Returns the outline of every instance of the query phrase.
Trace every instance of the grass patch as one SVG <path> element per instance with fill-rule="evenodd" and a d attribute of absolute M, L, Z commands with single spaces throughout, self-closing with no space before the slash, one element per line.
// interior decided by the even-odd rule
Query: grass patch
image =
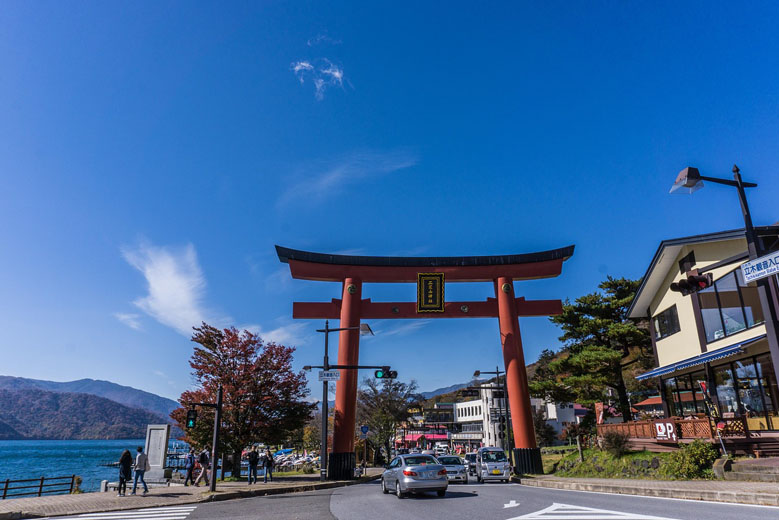
<path fill-rule="evenodd" d="M 584 462 L 578 462 L 578 454 L 574 453 L 565 456 L 558 462 L 556 474 L 563 477 L 606 478 L 652 479 L 661 480 L 689 479 L 679 475 L 676 461 L 680 456 L 673 453 L 657 453 L 646 451 L 628 452 L 620 457 L 615 457 L 607 452 L 596 449 L 585 449 L 584 454 Z M 709 467 L 700 467 L 699 478 L 706 479 L 715 478 Z"/>
<path fill-rule="evenodd" d="M 542 458 L 544 474 L 550 474 L 554 473 L 558 464 L 566 455 L 563 453 L 542 453 Z"/>

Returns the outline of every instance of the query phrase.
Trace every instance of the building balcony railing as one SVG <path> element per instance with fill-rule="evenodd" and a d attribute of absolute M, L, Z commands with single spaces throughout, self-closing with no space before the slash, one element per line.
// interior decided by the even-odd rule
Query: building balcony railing
<path fill-rule="evenodd" d="M 714 439 L 717 435 L 717 424 L 721 426 L 719 433 L 723 437 L 750 437 L 746 421 L 743 417 L 731 418 L 722 418 L 712 419 L 707 417 L 691 418 L 672 417 L 652 420 L 631 421 L 626 423 L 602 424 L 597 426 L 598 437 L 602 437 L 609 432 L 618 432 L 635 439 L 653 439 L 659 441 L 667 441 L 674 442 L 680 439 Z"/>

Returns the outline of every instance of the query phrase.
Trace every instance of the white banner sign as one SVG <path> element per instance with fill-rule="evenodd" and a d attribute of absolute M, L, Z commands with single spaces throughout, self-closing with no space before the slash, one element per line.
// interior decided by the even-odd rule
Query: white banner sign
<path fill-rule="evenodd" d="M 340 370 L 330 370 L 328 371 L 319 371 L 319 381 L 340 381 Z"/>
<path fill-rule="evenodd" d="M 774 252 L 757 259 L 749 261 L 741 265 L 742 273 L 746 282 L 750 282 L 775 274 L 779 273 L 779 252 Z"/>

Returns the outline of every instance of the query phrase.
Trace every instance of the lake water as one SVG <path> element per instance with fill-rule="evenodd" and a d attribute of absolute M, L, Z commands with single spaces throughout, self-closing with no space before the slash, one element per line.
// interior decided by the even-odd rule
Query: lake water
<path fill-rule="evenodd" d="M 145 444 L 143 438 L 129 440 L 42 440 L 0 441 L 0 481 L 11 480 L 78 475 L 83 479 L 81 487 L 82 491 L 95 491 L 99 490 L 101 480 L 118 481 L 118 468 L 100 466 L 101 463 L 117 461 L 124 449 L 129 449 L 134 457 L 136 448 Z"/>

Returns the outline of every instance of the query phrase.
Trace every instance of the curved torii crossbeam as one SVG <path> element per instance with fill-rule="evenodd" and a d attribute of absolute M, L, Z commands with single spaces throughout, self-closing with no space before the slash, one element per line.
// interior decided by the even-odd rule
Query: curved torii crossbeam
<path fill-rule="evenodd" d="M 518 321 L 518 316 L 543 316 L 561 314 L 562 308 L 561 300 L 545 300 L 529 301 L 514 295 L 514 281 L 556 277 L 561 274 L 563 262 L 572 256 L 574 250 L 572 246 L 541 252 L 511 255 L 451 257 L 393 257 L 334 255 L 302 251 L 276 246 L 279 261 L 289 264 L 292 278 L 342 283 L 342 298 L 320 303 L 293 303 L 293 319 L 339 319 L 342 328 L 357 328 L 361 319 L 408 319 L 493 317 L 499 320 L 514 443 L 514 463 L 520 473 L 542 473 L 540 451 L 536 445 L 526 371 Z M 420 273 L 443 273 L 447 282 L 494 282 L 495 297 L 473 302 L 444 302 L 441 312 L 418 312 L 417 302 L 374 302 L 361 298 L 362 283 L 416 283 Z M 356 370 L 344 370 L 336 386 L 334 436 L 329 479 L 353 478 L 355 418 L 358 377 Z M 359 365 L 359 330 L 341 330 L 339 338 L 338 365 Z"/>

